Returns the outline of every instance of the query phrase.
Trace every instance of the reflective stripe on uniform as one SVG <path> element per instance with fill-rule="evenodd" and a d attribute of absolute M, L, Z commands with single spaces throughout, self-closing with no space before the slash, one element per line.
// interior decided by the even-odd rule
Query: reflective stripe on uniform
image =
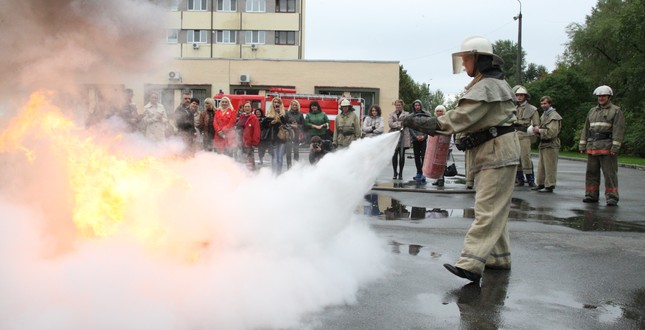
<path fill-rule="evenodd" d="M 584 188 L 586 189 L 584 190 L 593 191 L 597 191 L 599 190 L 599 186 L 588 186 Z"/>
<path fill-rule="evenodd" d="M 587 150 L 587 154 L 592 155 L 606 155 L 610 153 L 610 150 L 606 149 L 602 149 L 604 150 Z"/>
<path fill-rule="evenodd" d="M 595 123 L 590 123 L 590 127 L 612 127 L 612 123 L 604 122 L 593 122 Z"/>
<path fill-rule="evenodd" d="M 617 146 L 621 146 L 622 144 L 622 143 L 617 141 L 613 141 L 612 144 Z"/>
<path fill-rule="evenodd" d="M 473 259 L 481 262 L 484 263 L 486 262 L 486 259 L 481 258 L 470 254 L 461 253 L 461 257 Z"/>
<path fill-rule="evenodd" d="M 618 190 L 618 188 L 614 187 L 611 188 L 607 187 L 605 189 L 606 194 L 607 193 L 616 193 Z"/>

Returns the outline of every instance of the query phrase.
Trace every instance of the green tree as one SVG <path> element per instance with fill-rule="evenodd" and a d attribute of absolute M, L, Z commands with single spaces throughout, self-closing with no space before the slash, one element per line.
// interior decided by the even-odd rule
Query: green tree
<path fill-rule="evenodd" d="M 546 76 L 548 73 L 548 71 L 546 67 L 542 65 L 538 65 L 533 63 L 529 63 L 531 64 L 528 64 L 526 70 L 525 70 L 523 75 L 524 77 L 523 82 L 525 83 L 529 83 L 537 80 L 542 77 Z"/>
<path fill-rule="evenodd" d="M 399 98 L 406 103 L 405 110 L 407 111 L 411 111 L 410 103 L 416 99 L 419 99 L 422 92 L 417 83 L 407 73 L 407 72 L 401 64 L 400 66 L 399 89 Z"/>
<path fill-rule="evenodd" d="M 494 53 L 501 57 L 504 61 L 502 68 L 505 74 L 505 78 L 509 85 L 514 86 L 518 84 L 516 80 L 517 64 L 517 44 L 510 40 L 497 40 L 493 45 Z M 546 75 L 549 72 L 545 66 L 532 63 L 527 64 L 525 58 L 527 53 L 522 49 L 522 60 L 521 75 L 523 84 L 529 83 L 538 79 Z"/>
<path fill-rule="evenodd" d="M 506 81 L 512 86 L 518 85 L 516 77 L 517 67 L 517 44 L 510 40 L 496 40 L 493 45 L 493 49 L 494 53 L 502 58 L 504 62 L 502 68 L 504 72 L 506 77 Z M 521 55 L 522 59 L 522 63 L 526 63 L 524 59 L 525 59 L 525 53 L 523 50 Z M 522 65 L 521 70 L 524 70 L 525 65 Z"/>
<path fill-rule="evenodd" d="M 436 106 L 445 102 L 445 95 L 441 90 L 431 91 L 428 84 L 415 82 L 407 73 L 401 64 L 400 68 L 399 91 L 399 98 L 403 100 L 406 104 L 405 109 L 407 111 L 412 111 L 412 107 L 411 103 L 415 100 L 421 100 L 424 108 L 429 111 L 432 111 Z"/>
<path fill-rule="evenodd" d="M 428 111 L 433 112 L 435 107 L 439 105 L 444 105 L 446 102 L 446 98 L 444 93 L 440 90 L 437 90 L 433 92 L 430 92 L 427 101 L 427 107 L 425 103 L 424 105 Z"/>
<path fill-rule="evenodd" d="M 590 82 L 579 69 L 573 66 L 564 64 L 560 64 L 552 73 L 525 85 L 531 95 L 530 103 L 539 108 L 540 108 L 539 100 L 543 96 L 548 96 L 552 98 L 555 108 L 563 117 L 560 137 L 563 150 L 577 150 L 580 133 L 583 124 L 589 109 L 594 105 L 595 100 L 589 91 L 594 86 Z"/>
<path fill-rule="evenodd" d="M 643 97 L 645 90 L 645 0 L 599 0 L 596 6 L 586 19 L 584 24 L 572 24 L 568 26 L 569 43 L 563 58 L 565 63 L 577 67 L 594 83 L 594 87 L 600 85 L 609 85 L 614 91 L 613 102 L 623 108 L 627 123 L 626 137 L 621 151 L 645 156 L 645 130 L 641 129 L 645 123 L 645 102 Z M 589 95 L 593 89 L 586 91 Z"/>

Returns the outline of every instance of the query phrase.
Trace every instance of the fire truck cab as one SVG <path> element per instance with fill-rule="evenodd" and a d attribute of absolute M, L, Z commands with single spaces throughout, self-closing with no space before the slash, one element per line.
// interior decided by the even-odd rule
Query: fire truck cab
<path fill-rule="evenodd" d="M 295 89 L 275 88 L 270 88 L 269 92 L 265 95 L 250 95 L 244 94 L 240 95 L 234 94 L 217 94 L 213 97 L 218 108 L 220 100 L 224 97 L 228 97 L 231 101 L 233 108 L 239 110 L 241 105 L 248 101 L 250 101 L 254 109 L 258 108 L 262 109 L 265 114 L 274 97 L 280 97 L 283 101 L 286 110 L 288 111 L 291 101 L 295 99 L 300 103 L 302 113 L 306 115 L 309 111 L 309 107 L 312 101 L 318 101 L 321 107 L 321 111 L 327 114 L 330 121 L 330 129 L 333 133 L 335 120 L 340 111 L 339 105 L 341 101 L 345 97 L 333 95 L 303 94 L 298 94 Z M 360 122 L 362 123 L 364 107 L 364 99 L 360 98 L 346 98 L 349 99 L 354 111 L 358 117 Z"/>

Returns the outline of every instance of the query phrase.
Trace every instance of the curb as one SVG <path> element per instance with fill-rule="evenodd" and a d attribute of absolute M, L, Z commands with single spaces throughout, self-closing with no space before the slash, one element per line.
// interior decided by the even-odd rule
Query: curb
<path fill-rule="evenodd" d="M 618 166 L 620 167 L 634 169 L 642 171 L 645 171 L 645 166 L 639 165 L 627 164 L 623 163 L 619 163 Z M 560 159 L 562 159 L 574 161 L 586 162 L 588 160 L 585 158 L 570 157 L 564 156 L 559 156 Z"/>

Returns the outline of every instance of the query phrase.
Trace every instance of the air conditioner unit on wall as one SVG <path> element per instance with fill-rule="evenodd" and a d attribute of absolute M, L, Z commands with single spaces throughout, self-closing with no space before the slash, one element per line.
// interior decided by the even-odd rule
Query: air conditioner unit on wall
<path fill-rule="evenodd" d="M 168 79 L 173 80 L 180 80 L 181 78 L 179 72 L 175 71 L 170 71 L 168 74 Z"/>
<path fill-rule="evenodd" d="M 240 82 L 243 83 L 250 83 L 251 79 L 250 75 L 248 74 L 241 74 L 240 77 Z"/>
<path fill-rule="evenodd" d="M 197 43 L 193 43 L 192 45 L 193 49 L 199 49 L 200 45 Z"/>
<path fill-rule="evenodd" d="M 258 44 L 251 44 L 251 50 L 257 50 L 258 48 Z"/>

